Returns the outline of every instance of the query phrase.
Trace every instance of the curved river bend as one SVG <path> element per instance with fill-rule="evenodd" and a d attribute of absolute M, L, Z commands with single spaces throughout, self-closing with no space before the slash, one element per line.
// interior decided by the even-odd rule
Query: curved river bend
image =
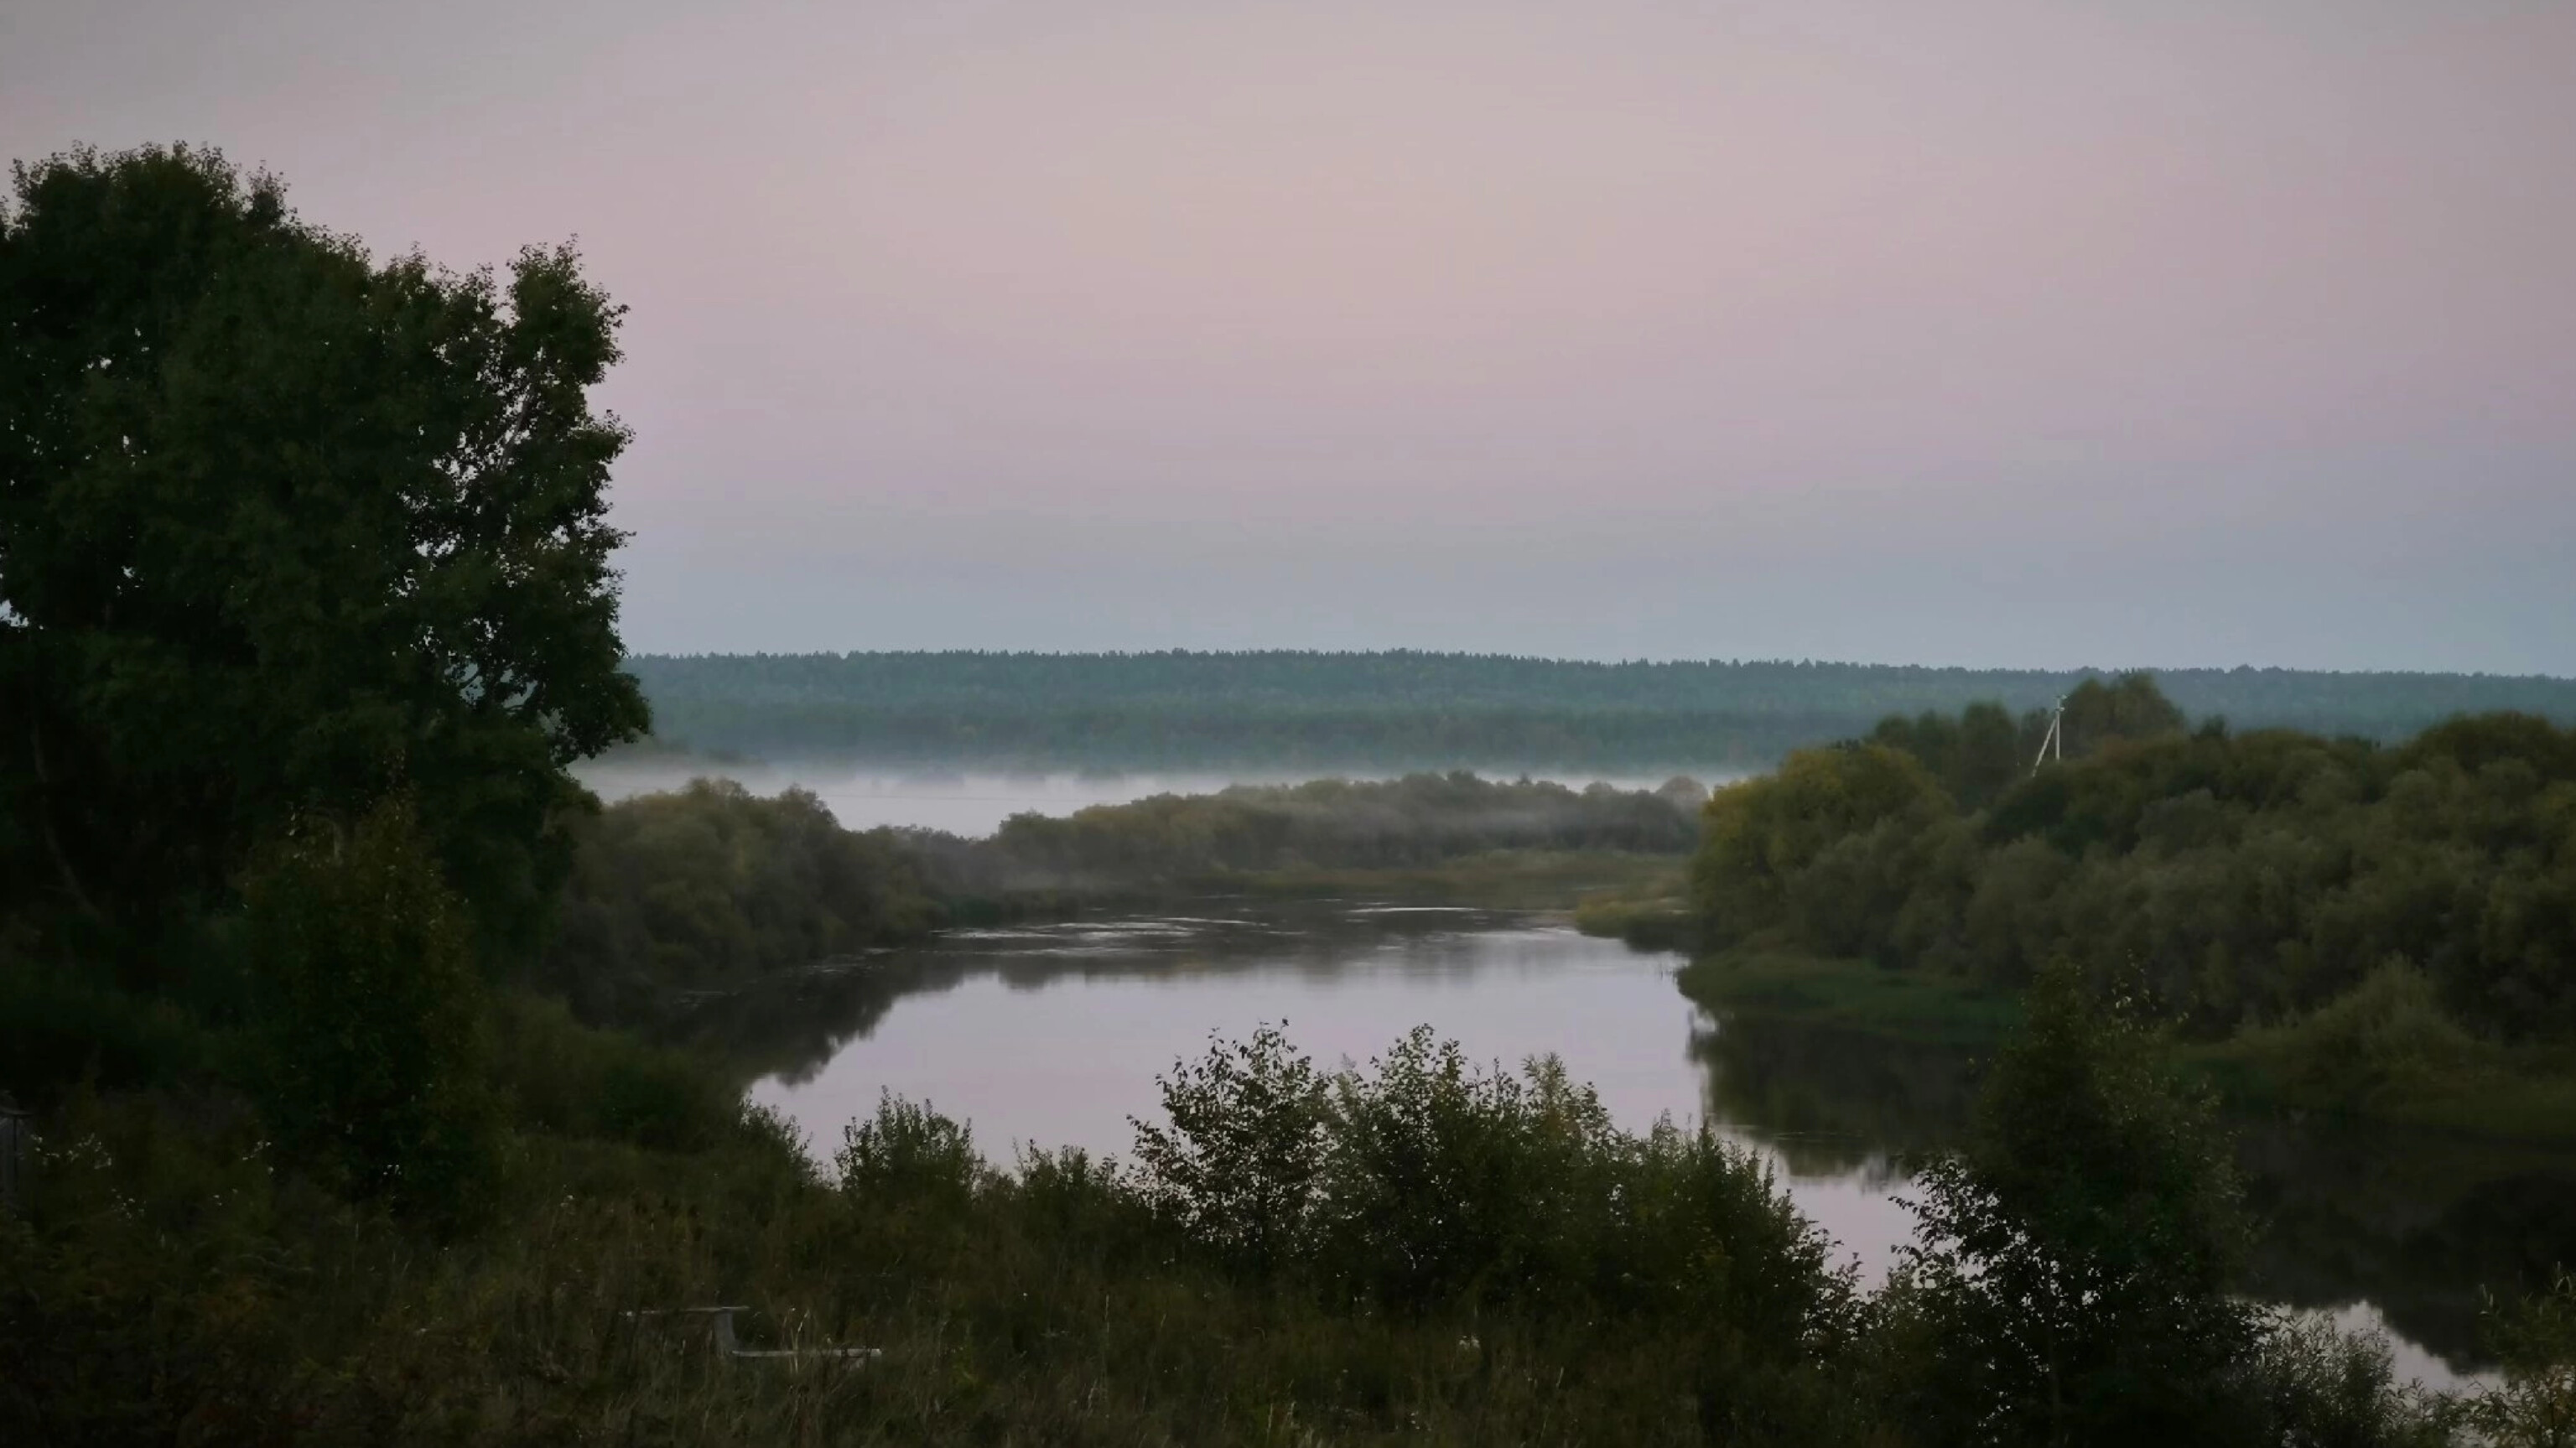
<path fill-rule="evenodd" d="M 956 932 L 929 946 L 868 957 L 712 1005 L 701 1029 L 724 1040 L 759 1076 L 751 1097 L 788 1115 L 822 1154 L 888 1090 L 970 1122 L 982 1152 L 1005 1166 L 1023 1142 L 1126 1155 L 1133 1118 L 1159 1114 L 1155 1077 L 1217 1035 L 1240 1036 L 1269 1021 L 1320 1063 L 1364 1062 L 1418 1022 L 1460 1042 L 1472 1059 L 1511 1064 L 1552 1052 L 1629 1128 L 1700 1120 L 1769 1154 L 1801 1205 L 1876 1279 L 1910 1235 L 1900 1162 L 1952 1138 L 1968 1105 L 1967 1063 L 1960 1054 L 1752 1017 L 1714 1019 L 1677 991 L 1672 955 L 1639 953 L 1529 914 L 1358 901 L 1274 902 L 1215 897 L 1170 915 Z M 2440 1385 L 2472 1371 L 2477 1292 L 2576 1257 L 2576 1169 L 2557 1161 L 2437 1142 L 2346 1141 L 2283 1123 L 2238 1122 L 2253 1201 L 2268 1223 L 2256 1284 L 2268 1296 L 2389 1332 L 2400 1373 Z"/>

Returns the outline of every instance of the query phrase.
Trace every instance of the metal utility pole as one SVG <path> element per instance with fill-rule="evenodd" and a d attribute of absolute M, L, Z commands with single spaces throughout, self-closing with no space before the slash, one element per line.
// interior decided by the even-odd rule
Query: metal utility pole
<path fill-rule="evenodd" d="M 2056 702 L 2048 730 L 2043 738 L 2033 765 L 2032 774 L 2036 775 L 2042 765 L 2053 758 L 2062 763 L 2062 723 L 2066 700 L 2063 696 Z"/>

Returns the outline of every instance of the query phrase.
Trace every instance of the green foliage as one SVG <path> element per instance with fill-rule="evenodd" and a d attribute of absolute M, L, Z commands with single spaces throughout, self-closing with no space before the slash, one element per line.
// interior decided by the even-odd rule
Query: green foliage
<path fill-rule="evenodd" d="M 1817 741 L 1861 734 L 1886 714 L 1954 710 L 1986 699 L 2033 711 L 2068 693 L 2095 673 L 1947 669 L 1786 661 L 1590 662 L 1419 652 L 1171 652 L 1095 654 L 969 652 L 637 657 L 631 664 L 652 701 L 661 739 L 723 756 L 847 759 L 936 766 L 1229 768 L 1367 771 L 1459 767 L 1568 770 L 1759 769 Z M 2165 670 L 2158 682 L 2183 709 L 2251 726 L 2395 740 L 2463 711 L 2519 710 L 2576 724 L 2576 680 L 2468 675 L 2241 670 Z M 1973 805 L 1985 797 L 1935 766 L 1946 787 Z M 2018 752 L 2017 771 L 2027 773 L 2037 734 Z"/>
<path fill-rule="evenodd" d="M 1333 1100 L 1328 1078 L 1289 1046 L 1280 1028 L 1263 1025 L 1245 1042 L 1212 1039 L 1208 1053 L 1198 1062 L 1179 1062 L 1159 1083 L 1168 1128 L 1135 1121 L 1135 1153 L 1144 1194 L 1156 1210 L 1202 1246 L 1240 1268 L 1263 1274 L 1293 1261 L 1311 1245 Z"/>
<path fill-rule="evenodd" d="M 2546 1290 L 2513 1304 L 2491 1304 L 2487 1319 L 2489 1342 L 2504 1366 L 2505 1385 L 2470 1405 L 2469 1419 L 2499 1448 L 2569 1448 L 2576 1443 L 2576 1278 L 2562 1270 Z"/>
<path fill-rule="evenodd" d="M 2045 716 L 2034 710 L 2018 724 L 2000 703 L 1981 701 L 1968 704 L 1956 718 L 1929 710 L 1911 718 L 1896 714 L 1880 721 L 1867 737 L 1867 742 L 1902 751 L 1920 761 L 1963 808 L 1982 808 L 2028 772 L 2045 729 Z"/>
<path fill-rule="evenodd" d="M 1826 1268 L 1831 1244 L 1800 1217 L 1759 1160 L 1708 1135 L 1662 1125 L 1642 1138 L 1618 1130 L 1590 1088 L 1571 1082 L 1553 1059 L 1531 1062 L 1519 1075 L 1471 1068 L 1456 1046 L 1417 1027 L 1363 1070 L 1324 1075 L 1271 1027 L 1244 1042 L 1213 1041 L 1208 1055 L 1161 1078 L 1169 1126 L 1138 1124 L 1136 1190 L 1155 1213 L 1212 1260 L 1259 1279 L 1284 1278 L 1338 1300 L 1416 1315 L 1457 1309 L 1541 1311 L 1568 1319 L 1603 1312 L 1692 1325 L 1733 1368 L 1807 1362 L 1851 1329 L 1851 1280 Z"/>
<path fill-rule="evenodd" d="M 222 1051 L 223 1039 L 169 1000 L 123 990 L 98 975 L 25 959 L 0 950 L 0 1088 L 27 1102 L 50 1102 L 81 1082 L 104 1089 L 179 1085 L 211 1068 Z"/>
<path fill-rule="evenodd" d="M 0 1441 L 172 1441 L 951 1443 L 1018 1442 L 1780 1444 L 1958 1442 L 1922 1387 L 1976 1371 L 1904 1293 L 1859 1302 L 1769 1176 L 1739 1153 L 1666 1127 L 1639 1139 L 1604 1130 L 1581 1088 L 1522 1075 L 1514 1098 L 1440 1048 L 1407 1040 L 1403 1062 L 1357 1083 L 1383 1139 L 1349 1166 L 1387 1187 L 1435 1172 L 1473 1197 L 1455 1217 L 1417 1199 L 1373 1226 L 1374 1244 L 1334 1233 L 1297 1258 L 1262 1266 L 1211 1250 L 1134 1176 L 1074 1152 L 1032 1154 L 1015 1180 L 983 1169 L 964 1126 L 902 1101 L 853 1126 L 834 1179 L 819 1175 L 777 1120 L 753 1112 L 681 1149 L 548 1130 L 519 1136 L 495 1212 L 465 1234 L 445 1237 L 315 1186 L 263 1144 L 259 1121 L 222 1094 L 73 1096 L 41 1118 L 33 1211 L 0 1225 Z M 2265 1444 L 2450 1444 L 2444 1412 L 2388 1384 L 2384 1351 L 2299 1321 L 2259 1335 L 2226 1380 Z M 884 1354 L 860 1369 L 714 1359 L 703 1327 L 628 1313 L 711 1302 L 749 1303 L 741 1328 L 750 1346 L 870 1345 Z M 1349 1290 L 1413 1256 L 1444 1263 L 1440 1292 L 1396 1304 Z M 504 1054 L 558 1050 L 570 1025 L 558 1012 Z M 1503 1159 L 1559 1168 L 1554 1178 L 1485 1170 Z M 2543 1332 L 2517 1363 L 2564 1363 Z"/>
<path fill-rule="evenodd" d="M 1491 781 L 1458 771 L 1379 782 L 1325 779 L 1294 786 L 1237 786 L 1206 796 L 1161 795 L 1129 804 L 1091 807 L 1059 819 L 1028 813 L 1011 818 L 988 843 L 947 853 L 945 872 L 960 888 L 1051 887 L 1186 880 L 1221 874 L 1319 868 L 1387 869 L 1417 867 L 1500 850 L 1681 853 L 1695 840 L 1690 814 L 1664 795 L 1596 784 L 1579 791 L 1555 783 Z"/>
<path fill-rule="evenodd" d="M 311 820 L 257 861 L 246 881 L 243 947 L 252 961 L 263 1062 L 258 1074 L 263 1112 L 285 1144 L 358 1194 L 437 1215 L 460 1212 L 491 1175 L 496 1121 L 488 1084 L 480 977 L 473 967 L 464 917 L 403 800 L 380 806 L 348 830 Z"/>
<path fill-rule="evenodd" d="M 1702 839 L 1694 868 L 1694 888 L 1702 907 L 1706 939 L 1721 944 L 1787 922 L 1792 909 L 1792 888 L 1821 857 L 1850 838 L 1889 824 L 1911 823 L 1917 828 L 1948 810 L 1948 803 L 1928 773 L 1909 755 L 1878 744 L 1793 753 L 1774 774 L 1716 791 L 1702 812 Z"/>
<path fill-rule="evenodd" d="M 852 1121 L 845 1129 L 843 1146 L 834 1159 L 840 1190 L 872 1207 L 892 1207 L 935 1217 L 951 1216 L 967 1207 L 986 1174 L 967 1125 L 936 1113 L 928 1103 L 914 1103 L 886 1093 L 873 1120 Z"/>
<path fill-rule="evenodd" d="M 2237 1389 L 2257 1343 L 2257 1323 L 2227 1288 L 2250 1235 L 2226 1144 L 2213 1127 L 2211 1106 L 2162 1080 L 2158 1056 L 2136 1027 L 2089 1002 L 2071 970 L 2045 971 L 2032 988 L 2024 1025 L 1997 1060 L 1963 1152 L 1931 1163 L 1917 1181 L 1921 1245 L 1911 1251 L 1902 1301 L 1922 1322 L 1932 1344 L 1928 1376 L 1915 1389 L 1932 1442 L 2090 1444 L 2254 1441 L 2253 1423 Z"/>
<path fill-rule="evenodd" d="M 2087 678 L 2064 698 L 2062 739 L 2064 751 L 2070 758 L 2091 755 L 2119 742 L 2143 740 L 2181 733 L 2186 725 L 2185 714 L 2164 695 L 2151 674 L 2131 671 L 2110 680 Z"/>
<path fill-rule="evenodd" d="M 563 766 L 644 729 L 645 705 L 620 663 L 604 486 L 627 432 L 585 400 L 616 358 L 617 309 L 583 279 L 571 250 L 522 252 L 507 276 L 444 273 L 416 255 L 376 264 L 353 242 L 297 219 L 273 177 L 243 175 L 210 150 L 146 148 L 107 156 L 81 150 L 14 170 L 15 203 L 0 216 L 0 815 L 0 913 L 37 926 L 54 949 L 121 966 L 130 980 L 165 983 L 193 960 L 188 919 L 223 902 L 251 847 L 310 811 L 356 815 L 396 789 L 409 792 L 486 945 L 512 955 L 532 945 L 563 862 L 555 820 L 579 795 Z"/>
<path fill-rule="evenodd" d="M 2305 1448 L 2434 1448 L 2457 1441 L 2458 1406 L 2394 1379 L 2391 1351 L 2383 1338 L 2344 1333 L 2322 1318 L 2287 1316 L 2272 1322 L 2258 1344 L 2251 1372 L 2256 1420 L 2272 1428 L 2260 1441 Z"/>
<path fill-rule="evenodd" d="M 800 789 L 760 799 L 732 782 L 700 780 L 680 791 L 628 799 L 583 820 L 575 830 L 576 854 L 540 977 L 590 1019 L 647 1019 L 660 1014 L 677 992 L 738 986 L 758 975 L 921 935 L 939 918 L 911 854 L 887 833 L 843 830 L 816 796 Z"/>
<path fill-rule="evenodd" d="M 2401 957 L 2391 957 L 2366 976 L 2352 990 L 2297 1021 L 2279 1028 L 2246 1032 L 2245 1045 L 2253 1054 L 2275 1058 L 2287 1085 L 2304 1098 L 2361 1104 L 2441 1086 L 2477 1074 L 2497 1053 L 2464 1030 L 2441 1009 L 2430 978 Z"/>
<path fill-rule="evenodd" d="M 2272 1027 L 2284 1051 L 2307 1033 L 2315 1082 L 2334 1075 L 2365 1097 L 2391 1081 L 2408 1090 L 2483 1058 L 2460 1033 L 2508 1042 L 2566 1040 L 2576 1027 L 2576 732 L 2518 715 L 2453 721 L 2396 750 L 2287 733 L 2173 732 L 2155 709 L 2105 716 L 2159 732 L 2041 769 L 1968 814 L 1929 794 L 1903 809 L 1861 810 L 1797 777 L 1831 755 L 1800 755 L 1776 777 L 1719 793 L 1695 865 L 1695 896 L 1719 944 L 1769 930 L 1785 945 L 2013 987 L 2061 956 L 2096 981 L 2137 989 L 2154 1011 L 2206 1039 Z M 2388 960 L 2410 961 L 2415 975 L 2386 975 L 2349 1006 L 2336 1006 Z M 1926 732 L 1910 723 L 1881 737 L 1912 740 Z"/>
<path fill-rule="evenodd" d="M 521 1128 L 566 1136 L 620 1141 L 655 1150 L 695 1150 L 720 1140 L 740 1115 L 740 1095 L 709 1064 L 679 1050 L 653 1045 L 631 1034 L 584 1026 L 558 1000 L 512 992 L 494 1003 L 493 1079 L 513 1122 Z"/>
<path fill-rule="evenodd" d="M 1582 896 L 1573 911 L 1574 926 L 1584 934 L 1622 939 L 1637 949 L 1688 951 L 1698 943 L 1699 918 L 1689 899 L 1686 873 L 1675 871 L 1628 887 L 1596 891 Z"/>

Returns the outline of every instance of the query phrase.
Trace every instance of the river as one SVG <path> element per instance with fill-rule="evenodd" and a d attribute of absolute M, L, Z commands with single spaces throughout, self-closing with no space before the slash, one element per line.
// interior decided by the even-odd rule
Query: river
<path fill-rule="evenodd" d="M 1459 1041 L 1472 1058 L 1511 1065 L 1552 1052 L 1628 1127 L 1700 1121 L 1767 1154 L 1799 1203 L 1876 1280 L 1909 1237 L 1902 1160 L 1953 1139 L 1970 1101 L 1969 1064 L 1961 1054 L 1754 1017 L 1711 1018 L 1676 989 L 1673 957 L 1582 936 L 1543 915 L 1360 900 L 1283 902 L 1215 896 L 1168 914 L 955 932 L 932 945 L 866 957 L 711 1006 L 702 1028 L 729 1042 L 757 1077 L 752 1099 L 786 1113 L 824 1155 L 888 1090 L 968 1121 L 987 1158 L 1008 1167 L 1020 1142 L 1124 1154 L 1133 1140 L 1130 1118 L 1157 1115 L 1155 1076 L 1217 1035 L 1240 1036 L 1269 1021 L 1320 1063 L 1364 1062 L 1418 1022 Z M 2237 1122 L 2252 1200 L 2268 1226 L 2254 1265 L 2257 1292 L 2389 1334 L 2400 1374 L 2441 1386 L 2474 1371 L 2478 1289 L 2508 1290 L 2576 1254 L 2576 1167 L 2545 1155 L 2375 1133 L 2356 1140 L 2298 1122 Z"/>

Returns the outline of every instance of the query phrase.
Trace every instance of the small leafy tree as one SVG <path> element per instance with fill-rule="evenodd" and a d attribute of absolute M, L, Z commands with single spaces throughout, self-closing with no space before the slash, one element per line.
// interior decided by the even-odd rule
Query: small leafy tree
<path fill-rule="evenodd" d="M 968 1125 L 940 1114 L 927 1102 L 915 1103 L 885 1091 L 875 1117 L 846 1124 L 842 1149 L 834 1157 L 840 1189 L 876 1208 L 944 1215 L 952 1225 L 972 1200 L 986 1173 Z"/>
<path fill-rule="evenodd" d="M 1909 1410 L 1941 1442 L 1993 1444 L 2151 1444 L 2227 1442 L 2248 1432 L 2253 1413 L 2240 1387 L 2260 1339 L 2254 1311 L 2227 1291 L 2250 1236 L 2235 1172 L 2207 1099 L 2168 1082 L 2143 1029 L 2089 999 L 2077 974 L 2063 966 L 2044 970 L 2029 992 L 2026 1025 L 1995 1062 L 1964 1151 L 1931 1164 L 1920 1178 L 1919 1233 L 1894 1302 L 1918 1316 L 1931 1365 Z"/>
<path fill-rule="evenodd" d="M 1274 1270 L 1307 1244 L 1319 1200 L 1331 1104 L 1328 1079 L 1289 1045 L 1280 1027 L 1263 1024 L 1247 1042 L 1212 1038 L 1208 1053 L 1197 1062 L 1179 1062 L 1159 1083 L 1169 1128 L 1133 1121 L 1141 1188 L 1159 1213 L 1235 1265 L 1258 1273 Z"/>
<path fill-rule="evenodd" d="M 348 829 L 310 819 L 261 857 L 248 877 L 243 938 L 257 995 L 264 1113 L 285 1144 L 360 1195 L 386 1199 L 405 1209 L 450 1216 L 468 1209 L 493 1166 L 498 1115 L 485 1083 L 482 994 L 463 913 L 404 800 L 383 804 Z"/>

